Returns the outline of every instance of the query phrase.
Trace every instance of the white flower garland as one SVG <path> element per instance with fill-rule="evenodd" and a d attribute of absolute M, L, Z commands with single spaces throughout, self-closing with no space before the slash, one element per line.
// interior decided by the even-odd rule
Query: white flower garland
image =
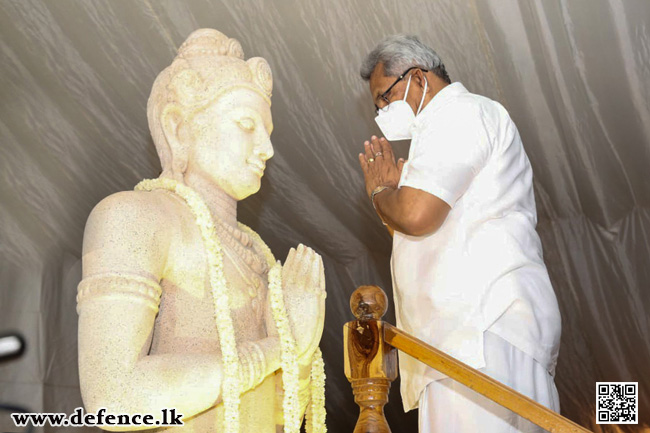
<path fill-rule="evenodd" d="M 240 223 L 240 228 L 262 247 L 271 269 L 269 273 L 269 295 L 274 321 L 278 330 L 282 352 L 281 365 L 283 372 L 283 382 L 284 394 L 283 405 L 285 433 L 300 433 L 301 417 L 299 396 L 299 379 L 298 360 L 295 339 L 291 331 L 285 307 L 282 286 L 282 266 L 280 262 L 276 262 L 272 252 L 257 233 L 250 228 Z M 308 433 L 327 433 L 327 428 L 325 422 L 326 417 L 325 402 L 325 381 L 324 364 L 321 351 L 318 347 L 313 355 L 310 374 L 311 382 L 311 398 L 310 413 L 306 425 Z"/>
<path fill-rule="evenodd" d="M 317 348 L 314 354 L 311 367 L 311 402 L 306 421 L 307 433 L 326 433 L 327 429 L 325 423 L 326 419 L 325 398 L 325 380 L 324 363 L 320 349 L 321 348 Z"/>
<path fill-rule="evenodd" d="M 281 353 L 281 366 L 283 373 L 284 401 L 283 399 L 284 427 L 285 433 L 299 433 L 301 419 L 299 395 L 299 378 L 298 359 L 295 340 L 291 332 L 289 322 L 286 311 L 282 289 L 282 266 L 278 261 L 272 268 L 269 273 L 269 294 L 272 311 L 280 339 Z"/>
<path fill-rule="evenodd" d="M 190 188 L 174 180 L 165 178 L 147 179 L 136 185 L 135 189 L 150 191 L 157 188 L 162 188 L 175 192 L 186 201 L 193 214 L 200 229 L 207 255 L 210 282 L 211 286 L 215 311 L 215 320 L 220 342 L 225 373 L 223 377 L 222 398 L 225 410 L 225 419 L 224 423 L 226 433 L 239 433 L 239 411 L 241 388 L 239 367 L 240 363 L 236 345 L 235 335 L 227 290 L 227 284 L 223 270 L 223 258 L 221 246 L 217 236 L 213 221 L 209 210 L 199 194 Z"/>
<path fill-rule="evenodd" d="M 186 201 L 196 219 L 208 254 L 209 275 L 215 309 L 215 319 L 220 341 L 225 372 L 222 395 L 225 412 L 225 425 L 226 433 L 239 433 L 239 413 L 241 386 L 239 379 L 239 360 L 227 289 L 227 283 L 223 270 L 223 254 L 209 209 L 199 194 L 191 188 L 172 179 L 160 178 L 142 180 L 134 189 L 150 191 L 160 188 L 175 192 Z M 291 331 L 285 307 L 282 286 L 282 265 L 275 261 L 273 254 L 256 232 L 239 222 L 239 228 L 248 233 L 262 248 L 270 266 L 268 286 L 273 317 L 279 334 L 281 349 L 281 367 L 283 371 L 283 381 L 284 395 L 283 408 L 285 423 L 285 433 L 299 433 L 301 418 L 299 397 L 299 376 L 296 343 Z M 324 364 L 321 351 L 317 349 L 313 356 L 311 368 L 311 402 L 307 424 L 307 431 L 311 433 L 326 433 L 325 388 Z"/>

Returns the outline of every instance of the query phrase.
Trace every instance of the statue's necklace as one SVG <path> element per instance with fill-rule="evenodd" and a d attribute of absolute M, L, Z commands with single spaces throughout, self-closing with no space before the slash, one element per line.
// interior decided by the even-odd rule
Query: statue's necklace
<path fill-rule="evenodd" d="M 255 245 L 251 237 L 246 232 L 247 227 L 237 221 L 238 227 L 236 228 L 217 217 L 213 219 L 216 223 L 215 227 L 220 237 L 230 249 L 224 249 L 224 253 L 229 257 L 231 263 L 241 277 L 244 281 L 248 296 L 252 298 L 256 298 L 264 284 L 264 279 L 267 275 L 269 268 L 267 261 L 260 260 L 259 254 L 266 256 L 266 244 L 260 245 Z M 185 199 L 174 190 L 162 189 L 164 191 L 182 200 L 187 204 Z M 252 303 L 259 308 L 262 306 L 260 301 Z M 248 268 L 249 272 L 246 272 L 242 267 Z M 230 251 L 234 249 L 235 255 Z"/>
<path fill-rule="evenodd" d="M 217 219 L 216 227 L 221 239 L 236 253 L 234 255 L 230 253 L 228 249 L 224 250 L 226 254 L 230 258 L 231 262 L 245 282 L 248 289 L 248 294 L 252 299 L 258 296 L 264 283 L 263 279 L 269 271 L 269 264 L 265 261 L 260 260 L 256 249 L 262 250 L 259 252 L 264 254 L 264 248 L 260 247 L 259 243 L 254 243 L 252 237 L 245 232 L 246 228 L 243 224 L 238 223 L 239 228 L 237 229 Z M 243 263 L 251 272 L 247 272 L 239 266 Z M 257 305 L 262 306 L 258 301 Z"/>

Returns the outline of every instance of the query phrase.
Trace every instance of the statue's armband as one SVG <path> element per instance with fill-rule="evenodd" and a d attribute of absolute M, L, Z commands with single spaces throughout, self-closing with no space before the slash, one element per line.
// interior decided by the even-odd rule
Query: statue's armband
<path fill-rule="evenodd" d="M 162 291 L 162 289 L 159 283 L 152 279 L 132 274 L 110 273 L 104 273 L 91 276 L 83 279 L 78 286 L 77 301 L 77 312 L 80 313 L 83 308 L 87 303 L 110 300 L 112 299 L 117 300 L 138 303 L 151 309 L 155 316 L 158 312 Z"/>

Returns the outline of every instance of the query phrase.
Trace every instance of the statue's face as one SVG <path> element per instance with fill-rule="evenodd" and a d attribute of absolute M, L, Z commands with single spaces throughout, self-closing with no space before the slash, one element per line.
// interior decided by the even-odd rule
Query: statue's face
<path fill-rule="evenodd" d="M 266 161 L 274 155 L 270 137 L 273 127 L 270 106 L 259 94 L 244 88 L 236 88 L 220 97 L 211 105 L 194 116 L 190 126 L 194 140 L 188 163 L 188 170 L 196 170 L 215 181 L 226 193 L 238 201 L 257 192 L 261 185 L 261 179 L 264 173 Z"/>

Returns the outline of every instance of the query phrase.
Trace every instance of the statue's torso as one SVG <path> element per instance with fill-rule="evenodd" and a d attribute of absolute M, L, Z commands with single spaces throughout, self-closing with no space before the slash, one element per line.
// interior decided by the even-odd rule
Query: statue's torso
<path fill-rule="evenodd" d="M 159 312 L 154 325 L 150 354 L 183 353 L 220 353 L 220 347 L 216 326 L 214 305 L 208 269 L 207 251 L 204 247 L 200 231 L 191 212 L 178 196 L 161 198 L 174 210 L 168 214 L 171 239 L 165 272 L 161 284 L 163 289 Z M 267 291 L 266 272 L 254 272 L 241 257 L 241 247 L 232 247 L 232 238 L 224 232 L 218 230 L 223 252 L 224 272 L 227 282 L 233 323 L 238 344 L 247 341 L 256 341 L 267 337 L 265 312 Z M 275 408 L 276 402 L 275 375 L 270 375 L 259 385 L 241 396 L 240 416 L 242 431 L 250 431 L 246 426 L 255 427 L 255 432 L 265 432 L 259 426 L 268 426 L 268 432 L 275 432 Z M 218 405 L 186 421 L 184 427 L 165 430 L 171 432 L 223 432 L 223 405 Z M 264 260 L 257 248 L 247 248 L 260 260 Z M 173 195 L 162 191 L 155 194 Z"/>

